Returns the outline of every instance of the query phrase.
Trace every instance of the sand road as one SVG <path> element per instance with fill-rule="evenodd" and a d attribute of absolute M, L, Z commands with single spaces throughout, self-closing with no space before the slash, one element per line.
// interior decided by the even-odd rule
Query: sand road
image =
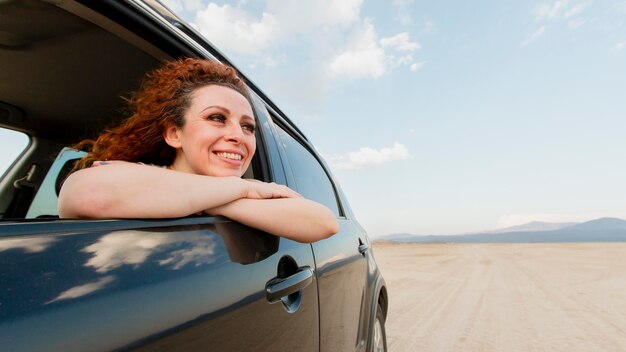
<path fill-rule="evenodd" d="M 626 243 L 528 244 L 402 244 L 374 243 L 375 257 L 388 285 L 390 301 L 387 323 L 388 348 L 392 351 L 626 351 Z"/>

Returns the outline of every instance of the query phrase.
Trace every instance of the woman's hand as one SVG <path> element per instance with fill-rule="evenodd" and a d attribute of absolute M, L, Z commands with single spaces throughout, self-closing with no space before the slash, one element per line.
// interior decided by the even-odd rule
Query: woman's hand
<path fill-rule="evenodd" d="M 288 187 L 284 185 L 277 184 L 273 182 L 265 182 L 254 179 L 239 179 L 243 184 L 243 190 L 244 188 L 243 196 L 239 199 L 253 199 L 258 200 L 265 199 L 298 198 L 303 198 L 301 195 Z M 232 204 L 229 202 L 224 204 L 204 210 L 203 212 L 208 215 L 223 215 L 223 210 L 227 208 Z"/>
<path fill-rule="evenodd" d="M 313 201 L 300 197 L 294 198 L 266 199 L 239 199 L 224 205 L 210 209 L 204 212 L 210 215 L 217 215 L 226 217 L 243 224 L 269 233 L 296 241 L 306 243 L 318 241 L 329 237 L 339 231 L 339 224 L 334 214 L 326 207 Z"/>
<path fill-rule="evenodd" d="M 313 242 L 329 237 L 339 231 L 339 225 L 335 216 L 329 209 L 322 205 L 313 201 L 305 199 L 298 193 L 283 185 L 255 180 L 241 179 L 246 189 L 245 197 L 204 211 L 207 215 L 217 215 L 226 217 L 251 227 L 279 236 L 306 243 Z"/>
<path fill-rule="evenodd" d="M 245 183 L 246 191 L 243 198 L 252 199 L 265 199 L 288 198 L 301 198 L 302 196 L 298 193 L 292 190 L 286 186 L 274 183 L 270 183 L 264 182 L 258 180 L 250 179 L 242 179 Z"/>

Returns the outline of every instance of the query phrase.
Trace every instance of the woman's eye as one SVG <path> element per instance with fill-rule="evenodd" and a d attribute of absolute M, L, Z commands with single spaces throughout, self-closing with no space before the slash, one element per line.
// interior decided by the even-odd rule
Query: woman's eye
<path fill-rule="evenodd" d="M 208 117 L 209 120 L 219 122 L 224 122 L 226 119 L 223 115 L 219 114 L 213 114 Z"/>
<path fill-rule="evenodd" d="M 242 127 L 242 129 L 253 133 L 255 132 L 255 125 L 251 124 L 243 124 Z"/>

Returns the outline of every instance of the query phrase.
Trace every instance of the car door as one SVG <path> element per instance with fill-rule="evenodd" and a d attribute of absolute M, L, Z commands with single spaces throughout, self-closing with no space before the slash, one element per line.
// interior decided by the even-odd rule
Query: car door
<path fill-rule="evenodd" d="M 177 219 L 145 220 L 74 220 L 52 219 L 48 216 L 39 219 L 7 220 L 0 222 L 0 346 L 6 351 L 153 350 L 181 351 L 202 350 L 231 351 L 319 351 L 319 333 L 317 280 L 311 246 L 271 235 L 220 217 L 201 216 Z M 283 183 L 285 178 L 273 138 L 263 138 L 264 124 L 260 122 L 258 155 L 254 161 L 257 177 Z"/>
<path fill-rule="evenodd" d="M 347 203 L 340 202 L 336 188 L 325 167 L 316 156 L 311 147 L 299 136 L 297 131 L 290 128 L 286 122 L 281 121 L 278 114 L 273 113 L 275 134 L 279 138 L 285 164 L 289 165 L 287 174 L 291 184 L 305 197 L 325 205 L 336 214 L 340 225 L 340 231 L 332 237 L 312 244 L 316 260 L 320 305 L 320 331 L 321 351 L 347 351 L 362 350 L 366 349 L 373 288 L 373 275 L 368 268 L 368 240 L 362 228 L 346 216 Z"/>

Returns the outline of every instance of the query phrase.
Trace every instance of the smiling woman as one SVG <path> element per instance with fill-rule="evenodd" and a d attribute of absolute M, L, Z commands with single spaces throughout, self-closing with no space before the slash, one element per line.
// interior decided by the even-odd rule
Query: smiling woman
<path fill-rule="evenodd" d="M 206 60 L 188 59 L 169 62 L 146 76 L 140 89 L 128 100 L 130 117 L 120 125 L 101 134 L 96 141 L 86 140 L 76 145 L 76 149 L 88 149 L 89 153 L 76 163 L 75 171 L 66 180 L 59 195 L 59 215 L 66 218 L 170 218 L 196 214 L 221 215 L 266 232 L 304 242 L 313 242 L 330 236 L 338 231 L 338 224 L 334 214 L 324 206 L 304 198 L 286 186 L 241 178 L 248 168 L 256 150 L 255 117 L 247 88 L 232 68 Z"/>
<path fill-rule="evenodd" d="M 191 105 L 185 115 L 185 124 L 181 127 L 170 125 L 165 128 L 164 137 L 168 145 L 176 149 L 177 155 L 171 168 L 178 171 L 215 176 L 241 176 L 249 166 L 252 157 L 256 150 L 255 129 L 255 124 L 251 106 L 243 95 L 230 88 L 216 85 L 209 85 L 196 90 L 191 99 Z"/>

